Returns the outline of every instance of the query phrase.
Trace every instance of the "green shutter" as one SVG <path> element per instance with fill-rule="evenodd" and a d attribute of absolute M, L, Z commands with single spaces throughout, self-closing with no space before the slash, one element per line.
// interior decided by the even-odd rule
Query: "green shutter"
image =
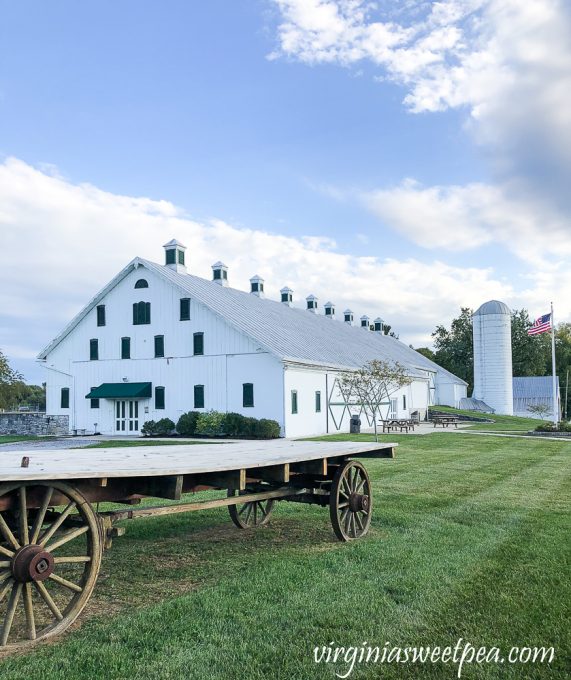
<path fill-rule="evenodd" d="M 141 301 L 133 304 L 133 324 L 136 325 L 151 324 L 151 307 L 150 302 Z"/>
<path fill-rule="evenodd" d="M 205 401 L 204 398 L 204 385 L 194 385 L 194 408 L 198 409 L 199 408 L 204 408 Z"/>
<path fill-rule="evenodd" d="M 165 409 L 165 387 L 155 387 L 155 409 Z"/>
<path fill-rule="evenodd" d="M 185 263 L 185 255 L 184 251 L 180 250 L 178 250 L 178 263 L 182 265 L 186 264 Z"/>
<path fill-rule="evenodd" d="M 121 359 L 131 359 L 131 337 L 123 337 L 121 340 Z"/>
<path fill-rule="evenodd" d="M 243 407 L 254 407 L 254 387 L 252 383 L 244 383 L 243 386 Z"/>
<path fill-rule="evenodd" d="M 321 412 L 321 392 L 316 390 L 315 395 L 315 410 L 317 413 Z"/>
<path fill-rule="evenodd" d="M 298 398 L 297 391 L 292 389 L 291 394 L 291 410 L 292 414 L 297 414 L 298 412 Z"/>
<path fill-rule="evenodd" d="M 160 335 L 154 337 L 154 348 L 155 358 L 164 357 L 164 336 Z"/>
<path fill-rule="evenodd" d="M 193 334 L 193 355 L 204 355 L 204 333 L 200 332 Z"/>
<path fill-rule="evenodd" d="M 176 251 L 175 249 L 171 249 L 164 252 L 166 257 L 165 261 L 166 265 L 173 264 L 177 263 L 176 262 Z"/>
<path fill-rule="evenodd" d="M 90 360 L 98 360 L 99 358 L 98 345 L 98 340 L 96 339 L 91 339 L 90 342 Z"/>
<path fill-rule="evenodd" d="M 181 298 L 180 301 L 180 320 L 190 320 L 190 298 Z"/>
<path fill-rule="evenodd" d="M 69 408 L 70 398 L 70 392 L 69 388 L 61 388 L 61 396 L 60 405 L 62 409 L 65 408 Z"/>
<path fill-rule="evenodd" d="M 106 324 L 105 305 L 98 305 L 96 309 L 97 309 L 97 326 L 105 326 Z"/>

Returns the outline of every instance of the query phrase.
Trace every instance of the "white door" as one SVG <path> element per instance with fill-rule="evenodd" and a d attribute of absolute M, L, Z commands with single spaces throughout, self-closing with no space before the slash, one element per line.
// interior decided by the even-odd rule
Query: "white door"
<path fill-rule="evenodd" d="M 396 419 L 398 416 L 398 400 L 396 399 L 391 399 L 390 402 L 390 413 L 389 417 L 392 419 Z"/>
<path fill-rule="evenodd" d="M 120 434 L 137 434 L 139 431 L 139 402 L 135 400 L 117 400 L 115 403 L 115 416 L 116 432 Z"/>

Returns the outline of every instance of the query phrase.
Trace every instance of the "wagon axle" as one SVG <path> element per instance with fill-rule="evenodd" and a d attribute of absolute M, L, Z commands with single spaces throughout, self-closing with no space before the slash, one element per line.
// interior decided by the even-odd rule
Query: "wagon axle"
<path fill-rule="evenodd" d="M 20 583 L 38 582 L 46 580 L 51 575 L 54 570 L 54 558 L 51 553 L 47 551 L 39 545 L 35 544 L 29 544 L 20 548 L 14 555 L 12 559 L 11 569 L 15 580 Z"/>

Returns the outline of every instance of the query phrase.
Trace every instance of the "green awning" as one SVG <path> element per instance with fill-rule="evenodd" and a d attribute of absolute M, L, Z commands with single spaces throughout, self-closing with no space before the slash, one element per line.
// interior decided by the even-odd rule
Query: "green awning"
<path fill-rule="evenodd" d="M 126 399 L 149 398 L 152 396 L 152 382 L 139 382 L 135 383 L 125 382 L 120 383 L 104 383 L 99 386 L 92 389 L 86 396 L 86 398 L 93 399 L 99 398 L 120 399 Z"/>

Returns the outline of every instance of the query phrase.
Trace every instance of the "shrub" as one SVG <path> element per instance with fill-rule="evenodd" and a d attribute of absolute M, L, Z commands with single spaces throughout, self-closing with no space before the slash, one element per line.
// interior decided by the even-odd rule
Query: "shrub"
<path fill-rule="evenodd" d="M 146 437 L 150 436 L 154 436 L 156 431 L 156 423 L 153 419 L 145 422 L 141 429 L 141 434 Z"/>
<path fill-rule="evenodd" d="M 220 436 L 224 434 L 224 414 L 213 410 L 208 412 L 199 414 L 196 425 L 196 433 L 198 434 L 210 436 Z"/>
<path fill-rule="evenodd" d="M 534 429 L 539 432 L 571 432 L 571 422 L 560 422 L 558 427 L 556 428 L 554 424 L 550 423 L 541 424 Z"/>
<path fill-rule="evenodd" d="M 255 437 L 265 439 L 279 438 L 280 434 L 280 427 L 278 421 L 263 418 L 257 421 L 255 429 Z"/>
<path fill-rule="evenodd" d="M 156 429 L 155 435 L 159 436 L 169 436 L 175 429 L 175 423 L 171 419 L 167 418 L 163 418 L 156 422 L 155 430 Z"/>
<path fill-rule="evenodd" d="M 191 411 L 184 414 L 180 417 L 176 426 L 176 429 L 179 434 L 185 436 L 192 436 L 196 434 L 196 429 L 198 420 L 200 413 L 196 411 Z"/>
<path fill-rule="evenodd" d="M 226 435 L 230 437 L 238 437 L 242 435 L 244 426 L 245 417 L 240 414 L 231 412 L 223 414 L 223 429 Z"/>

